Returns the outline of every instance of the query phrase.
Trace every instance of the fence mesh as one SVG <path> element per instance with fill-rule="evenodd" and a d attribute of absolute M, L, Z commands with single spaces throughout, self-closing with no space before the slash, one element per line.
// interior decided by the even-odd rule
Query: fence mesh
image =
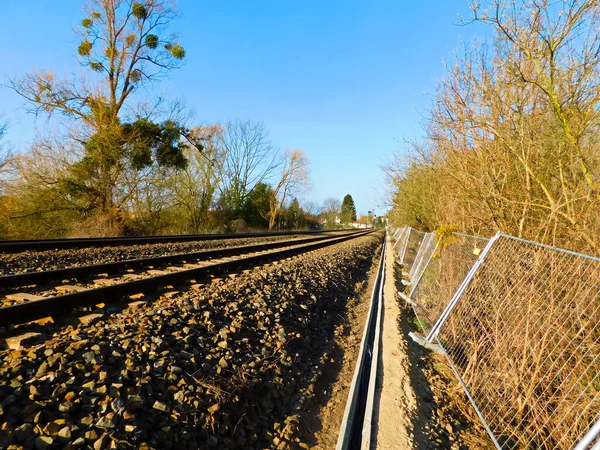
<path fill-rule="evenodd" d="M 437 340 L 445 349 L 450 360 L 500 446 L 507 449 L 571 449 L 600 417 L 600 279 L 600 259 L 580 255 L 501 235 L 493 244 L 440 329 Z M 473 240 L 465 237 L 442 250 L 438 258 L 433 258 L 415 292 L 418 317 L 429 326 L 449 300 L 476 257 L 472 252 Z"/>
<path fill-rule="evenodd" d="M 454 234 L 438 247 L 424 270 L 420 279 L 414 282 L 410 296 L 414 303 L 415 312 L 425 333 L 428 334 L 477 259 L 480 252 L 487 243 L 489 239 L 459 234 Z"/>
<path fill-rule="evenodd" d="M 423 238 L 412 266 L 409 273 L 409 277 L 414 286 L 428 263 L 436 247 L 436 242 L 435 233 L 426 233 Z"/>
<path fill-rule="evenodd" d="M 403 265 L 406 272 L 410 271 L 417 255 L 418 250 L 425 235 L 425 233 L 413 229 L 409 227 L 407 230 L 404 249 L 403 253 L 400 255 L 400 259 Z"/>
<path fill-rule="evenodd" d="M 411 229 L 411 227 L 405 227 L 399 238 L 398 254 L 398 258 L 401 263 L 404 259 L 404 255 L 406 252 L 407 247 L 408 243 L 408 239 L 410 235 Z"/>
<path fill-rule="evenodd" d="M 403 227 L 399 229 L 395 229 L 394 237 L 391 239 L 394 241 L 393 248 L 399 256 L 400 256 L 406 240 L 407 234 L 409 227 Z"/>

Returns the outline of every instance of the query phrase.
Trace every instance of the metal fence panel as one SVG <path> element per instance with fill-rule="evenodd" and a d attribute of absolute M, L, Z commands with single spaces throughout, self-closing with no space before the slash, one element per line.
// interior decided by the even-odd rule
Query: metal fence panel
<path fill-rule="evenodd" d="M 413 287 L 417 282 L 428 264 L 436 248 L 436 240 L 435 233 L 431 232 L 432 233 L 426 233 L 422 241 L 412 266 L 409 273 L 409 277 L 412 283 Z"/>
<path fill-rule="evenodd" d="M 393 238 L 394 242 L 392 249 L 399 253 L 404 244 L 404 240 L 406 236 L 407 231 L 410 227 L 405 226 L 405 227 L 400 228 L 395 230 L 395 237 Z"/>
<path fill-rule="evenodd" d="M 419 279 L 415 280 L 410 296 L 414 304 L 415 312 L 426 335 L 429 333 L 456 291 L 477 259 L 481 251 L 489 239 L 455 233 L 451 238 L 440 244 L 424 269 Z"/>
<path fill-rule="evenodd" d="M 401 263 L 403 262 L 407 247 L 408 243 L 408 240 L 411 233 L 412 229 L 411 227 L 406 227 L 406 228 L 400 239 L 400 244 L 398 250 L 398 258 Z"/>
<path fill-rule="evenodd" d="M 414 229 L 409 227 L 406 241 L 405 245 L 404 250 L 401 256 L 401 261 L 404 267 L 404 272 L 410 272 L 418 252 L 419 248 L 424 237 L 425 233 Z"/>
<path fill-rule="evenodd" d="M 437 339 L 444 348 L 456 372 L 498 443 L 504 449 L 572 449 L 600 418 L 600 281 L 600 259 L 574 253 L 503 235 L 499 236 L 466 285 L 455 306 L 441 327 Z M 467 252 L 468 244 L 456 246 L 455 256 L 449 259 L 443 254 L 428 267 L 431 277 L 441 277 L 443 282 L 420 282 L 415 295 L 418 313 L 431 323 L 439 308 L 430 306 L 427 299 L 433 294 L 431 287 L 439 289 L 440 298 L 447 302 L 449 292 L 456 288 L 456 280 L 473 259 Z M 598 444 L 597 436 L 590 441 Z"/>

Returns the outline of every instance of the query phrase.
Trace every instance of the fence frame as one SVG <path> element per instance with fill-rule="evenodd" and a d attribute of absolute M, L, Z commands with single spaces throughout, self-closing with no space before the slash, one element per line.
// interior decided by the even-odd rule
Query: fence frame
<path fill-rule="evenodd" d="M 404 239 L 403 240 L 401 248 L 398 253 L 399 254 L 399 258 L 401 263 L 404 263 L 404 259 L 406 251 L 408 246 L 408 242 L 412 228 L 411 227 L 407 227 Z"/>
<path fill-rule="evenodd" d="M 393 243 L 392 250 L 393 250 L 400 241 L 404 235 L 406 231 L 409 227 L 402 227 L 401 229 L 397 229 L 397 236 L 393 239 L 395 239 L 394 245 Z"/>
<path fill-rule="evenodd" d="M 408 297 L 412 300 L 414 294 L 425 273 L 425 272 L 437 250 L 438 250 L 440 244 L 438 240 L 435 247 L 434 251 L 430 254 L 428 259 L 422 270 L 420 272 L 418 277 L 415 281 L 411 280 L 412 284 L 411 286 L 411 290 Z M 416 315 L 416 310 L 415 313 Z"/>
<path fill-rule="evenodd" d="M 494 444 L 498 450 L 503 450 L 492 431 L 474 399 L 452 360 L 450 356 L 441 342 L 436 338 L 437 344 L 442 351 L 451 368 L 463 390 L 467 396 L 475 411 L 486 431 Z"/>
<path fill-rule="evenodd" d="M 425 268 L 427 266 L 423 266 L 424 257 L 428 247 L 432 242 L 435 238 L 436 240 L 435 233 L 431 232 L 429 233 L 425 233 L 421 242 L 413 263 L 409 272 L 410 281 L 413 282 L 413 279 L 421 267 Z M 436 242 L 436 248 L 437 246 L 437 240 Z M 429 263 L 429 257 L 427 261 Z"/>
<path fill-rule="evenodd" d="M 479 254 L 476 261 L 465 277 L 429 333 L 425 339 L 430 343 L 434 343 L 438 345 L 463 389 L 492 442 L 498 450 L 503 450 L 486 420 L 449 354 L 438 338 L 439 332 L 450 316 L 466 290 L 496 242 L 502 237 L 571 255 L 599 262 L 600 258 L 516 237 L 497 232 L 486 244 Z M 578 443 L 573 445 L 573 450 L 600 450 L 600 417 L 588 430 Z M 418 315 L 412 298 L 424 274 L 440 244 L 436 242 L 435 248 L 420 272 L 416 280 L 412 280 L 411 292 L 407 298 L 418 319 Z M 409 231 L 403 244 L 401 261 L 403 262 L 410 233 L 412 227 L 404 227 Z M 415 261 L 423 248 L 424 252 L 425 238 L 422 239 Z M 467 237 L 478 237 L 456 232 L 456 235 Z M 411 272 L 414 268 L 414 263 Z"/>
<path fill-rule="evenodd" d="M 441 328 L 446 321 L 458 302 L 479 268 L 484 261 L 491 248 L 501 235 L 499 232 L 490 239 L 479 255 L 477 260 L 459 287 L 435 324 L 426 338 L 428 342 L 433 342 L 433 339 L 436 338 Z"/>
<path fill-rule="evenodd" d="M 586 450 L 600 434 L 600 418 L 596 422 L 584 436 L 573 450 Z M 591 450 L 600 450 L 600 441 L 598 441 Z"/>

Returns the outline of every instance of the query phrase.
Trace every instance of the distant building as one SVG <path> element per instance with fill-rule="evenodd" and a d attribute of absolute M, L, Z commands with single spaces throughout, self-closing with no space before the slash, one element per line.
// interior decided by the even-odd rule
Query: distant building
<path fill-rule="evenodd" d="M 357 221 L 354 221 L 352 224 L 352 228 L 368 228 L 368 225 L 366 223 L 362 223 Z"/>
<path fill-rule="evenodd" d="M 340 216 L 336 214 L 334 221 L 335 226 L 336 225 L 339 225 L 341 222 Z M 325 216 L 320 222 L 323 226 L 327 225 L 328 224 L 328 220 Z"/>

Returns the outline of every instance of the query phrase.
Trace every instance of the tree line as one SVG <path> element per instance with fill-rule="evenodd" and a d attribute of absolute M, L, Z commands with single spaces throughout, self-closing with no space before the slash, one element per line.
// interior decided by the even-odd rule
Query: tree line
<path fill-rule="evenodd" d="M 336 221 L 326 221 L 327 216 L 341 213 L 348 222 L 356 219 L 355 206 L 349 216 L 336 201 L 317 206 L 311 203 L 301 203 L 299 199 L 309 186 L 309 160 L 300 149 L 279 150 L 271 140 L 267 129 L 259 122 L 248 120 L 232 120 L 226 123 L 198 127 L 183 102 L 159 98 L 147 98 L 141 88 L 154 85 L 183 64 L 187 52 L 169 28 L 177 15 L 173 2 L 158 0 L 90 0 L 84 6 L 86 13 L 78 27 L 78 61 L 85 71 L 81 76 L 61 77 L 50 71 L 35 71 L 10 80 L 8 87 L 23 97 L 30 113 L 61 119 L 54 134 L 39 139 L 26 151 L 15 154 L 0 146 L 0 238 L 43 238 L 69 236 L 89 236 L 228 232 L 262 229 L 337 227 Z M 0 128 L 0 142 L 7 128 L 3 124 Z"/>
<path fill-rule="evenodd" d="M 464 44 L 437 87 L 430 110 L 425 115 L 424 138 L 409 142 L 410 155 L 398 154 L 384 169 L 393 188 L 392 223 L 431 230 L 443 225 L 453 225 L 467 232 L 488 236 L 497 230 L 533 240 L 594 254 L 600 254 L 600 147 L 598 131 L 600 127 L 600 8 L 597 1 L 587 0 L 531 1 L 490 0 L 471 4 L 472 17 L 462 23 L 476 22 L 492 27 L 493 38 Z"/>

